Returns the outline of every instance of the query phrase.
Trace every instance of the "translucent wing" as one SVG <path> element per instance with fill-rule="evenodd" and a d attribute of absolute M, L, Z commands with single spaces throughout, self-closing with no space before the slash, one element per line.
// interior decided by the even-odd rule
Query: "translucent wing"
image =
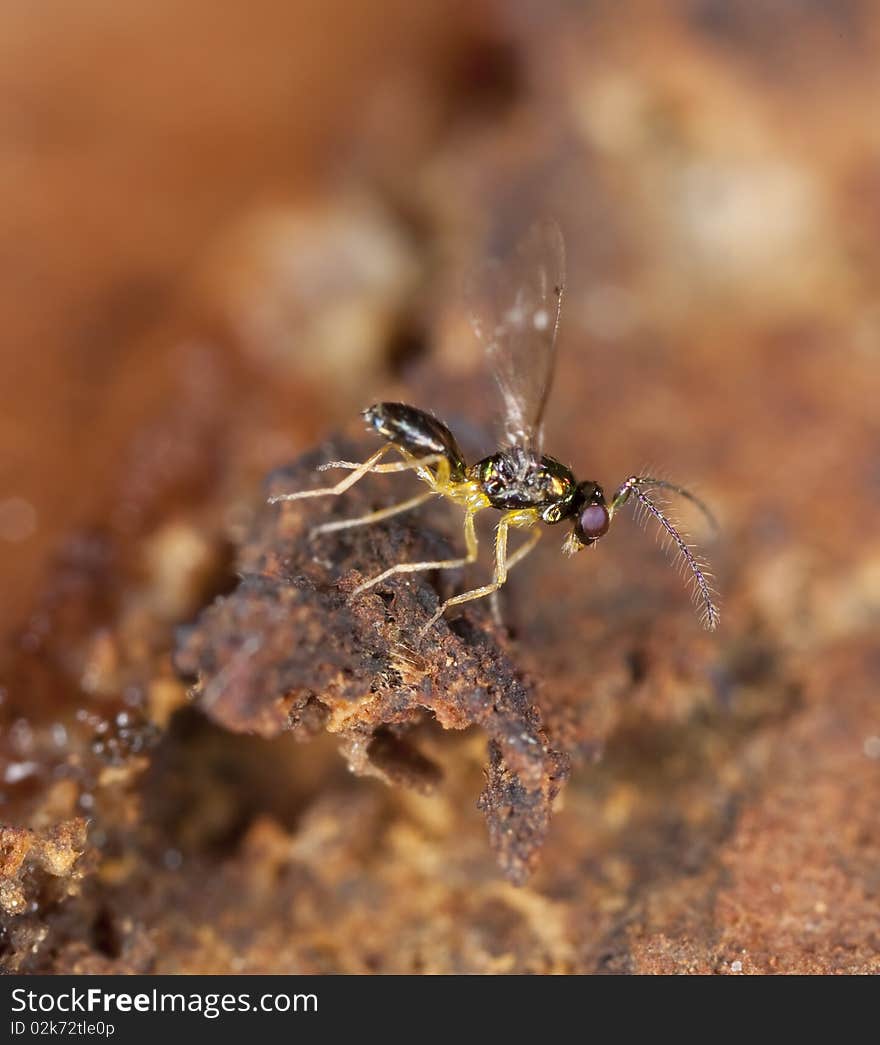
<path fill-rule="evenodd" d="M 465 291 L 471 312 L 471 321 L 477 337 L 483 344 L 503 397 L 504 423 L 503 437 L 508 444 L 521 446 L 536 453 L 540 451 L 542 421 L 553 375 L 556 337 L 565 279 L 565 250 L 561 232 L 555 221 L 542 221 L 533 225 L 507 256 L 486 262 L 471 273 L 466 282 Z"/>

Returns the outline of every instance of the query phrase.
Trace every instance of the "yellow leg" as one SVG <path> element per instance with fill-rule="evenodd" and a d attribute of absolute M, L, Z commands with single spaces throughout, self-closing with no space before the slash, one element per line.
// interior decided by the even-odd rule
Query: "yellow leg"
<path fill-rule="evenodd" d="M 362 463 L 342 461 L 329 462 L 320 466 L 317 470 L 322 471 L 332 468 L 343 468 L 351 470 L 351 474 L 338 482 L 335 486 L 299 491 L 294 493 L 274 495 L 268 499 L 268 504 L 321 496 L 336 496 L 345 492 L 369 473 L 383 473 L 413 470 L 418 471 L 419 477 L 434 484 L 434 476 L 429 470 L 432 465 L 438 465 L 438 474 L 442 473 L 444 463 L 448 475 L 448 463 L 439 454 L 423 458 L 416 458 L 406 453 L 392 443 L 387 443 Z M 392 449 L 397 450 L 404 456 L 404 461 L 385 464 L 379 464 L 380 459 Z"/>
<path fill-rule="evenodd" d="M 506 564 L 508 573 L 532 551 L 541 538 L 543 531 L 536 525 L 531 531 L 527 539 L 520 548 L 509 557 Z"/>
<path fill-rule="evenodd" d="M 371 471 L 384 455 L 393 448 L 393 444 L 388 443 L 381 447 L 365 461 L 354 468 L 351 473 L 332 487 L 305 490 L 287 494 L 280 494 L 272 496 L 268 500 L 269 504 L 307 498 L 342 494 Z"/>
<path fill-rule="evenodd" d="M 430 467 L 436 465 L 445 460 L 441 455 L 431 455 L 421 458 L 416 458 L 395 447 L 404 457 L 403 461 L 376 465 L 370 469 L 371 472 L 385 474 Z M 343 469 L 356 470 L 361 468 L 362 464 L 356 462 L 342 461 L 332 461 L 320 465 L 317 470 L 322 471 L 333 469 Z"/>
<path fill-rule="evenodd" d="M 370 524 L 383 520 L 412 509 L 438 494 L 435 490 L 429 490 L 400 503 L 370 513 L 364 516 L 326 523 L 315 527 L 311 532 L 311 536 L 315 536 Z"/>
<path fill-rule="evenodd" d="M 532 530 L 527 541 L 511 556 L 507 557 L 508 532 L 511 524 L 508 516 L 503 516 L 496 529 L 495 552 L 495 568 L 492 582 L 450 598 L 443 603 L 420 632 L 420 637 L 424 637 L 450 607 L 494 594 L 506 583 L 509 571 L 533 549 L 541 537 L 541 531 L 536 528 Z"/>
<path fill-rule="evenodd" d="M 449 607 L 468 601 L 484 597 L 498 590 L 506 580 L 507 570 L 507 540 L 509 525 L 506 517 L 502 517 L 496 530 L 495 549 L 495 569 L 492 583 L 488 584 L 453 597 L 445 601 L 420 631 L 420 638 L 425 636 Z"/>
<path fill-rule="evenodd" d="M 507 569 L 508 573 L 532 551 L 542 536 L 542 530 L 535 526 L 521 547 L 507 560 Z M 500 627 L 505 627 L 499 600 L 499 593 L 497 589 L 490 594 L 491 608 L 494 622 Z"/>
<path fill-rule="evenodd" d="M 360 585 L 351 594 L 357 595 L 394 575 L 437 569 L 449 569 L 459 567 L 470 563 L 476 560 L 478 551 L 478 542 L 474 522 L 474 512 L 467 512 L 464 521 L 464 534 L 466 546 L 466 556 L 455 559 L 399 564 L 391 567 Z"/>

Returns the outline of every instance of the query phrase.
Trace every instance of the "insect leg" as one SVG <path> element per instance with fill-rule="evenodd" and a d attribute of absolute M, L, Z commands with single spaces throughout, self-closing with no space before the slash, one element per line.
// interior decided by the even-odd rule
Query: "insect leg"
<path fill-rule="evenodd" d="M 268 504 L 314 497 L 333 495 L 340 495 L 356 483 L 372 470 L 386 453 L 394 448 L 393 444 L 388 443 L 381 447 L 365 461 L 355 466 L 350 474 L 331 487 L 305 490 L 287 494 L 274 495 L 268 499 Z"/>
<path fill-rule="evenodd" d="M 535 527 L 521 547 L 507 560 L 507 573 L 531 552 L 541 538 L 543 531 L 539 528 Z M 498 627 L 504 627 L 500 606 L 498 589 L 490 593 L 490 598 L 493 618 Z"/>
<path fill-rule="evenodd" d="M 445 560 L 398 564 L 387 569 L 380 574 L 361 584 L 351 594 L 357 595 L 394 575 L 436 569 L 449 569 L 459 567 L 475 561 L 478 550 L 478 543 L 474 523 L 474 512 L 466 512 L 464 526 L 464 533 L 466 545 L 466 555 L 460 558 Z"/>
<path fill-rule="evenodd" d="M 421 458 L 415 458 L 405 453 L 403 461 L 374 465 L 369 471 L 373 473 L 380 473 L 384 474 L 401 472 L 409 470 L 417 470 L 423 467 L 430 467 L 446 459 L 441 455 L 431 455 Z M 336 468 L 343 469 L 356 470 L 362 467 L 362 463 L 343 461 L 332 461 L 320 465 L 317 470 L 324 471 Z M 399 452 L 404 453 L 400 448 L 395 447 Z M 389 448 L 395 444 L 388 444 Z"/>
<path fill-rule="evenodd" d="M 506 517 L 502 517 L 496 529 L 495 550 L 495 568 L 492 582 L 488 584 L 463 593 L 446 600 L 434 614 L 420 632 L 420 637 L 424 637 L 450 607 L 487 596 L 495 592 L 506 582 L 509 565 L 507 557 L 507 548 L 508 532 L 510 524 Z M 530 542 L 532 547 L 537 539 L 533 538 Z M 530 550 L 529 543 L 524 548 Z"/>
<path fill-rule="evenodd" d="M 315 527 L 311 532 L 311 536 L 315 536 L 378 522 L 409 510 L 421 504 L 437 494 L 435 490 L 429 490 L 400 503 L 370 513 L 366 515 L 354 518 L 329 522 Z"/>
<path fill-rule="evenodd" d="M 533 550 L 536 545 L 541 538 L 543 532 L 539 527 L 535 526 L 532 530 L 527 539 L 507 560 L 506 564 L 508 573 Z"/>

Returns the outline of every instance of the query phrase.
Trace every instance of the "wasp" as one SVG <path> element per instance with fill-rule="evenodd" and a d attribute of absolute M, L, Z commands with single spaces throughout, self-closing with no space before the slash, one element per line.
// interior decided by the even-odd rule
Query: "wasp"
<path fill-rule="evenodd" d="M 535 223 L 504 260 L 491 259 L 474 269 L 466 281 L 471 324 L 501 391 L 503 427 L 500 449 L 469 466 L 450 428 L 429 413 L 404 403 L 380 402 L 362 412 L 368 427 L 382 437 L 385 443 L 363 462 L 330 461 L 318 470 L 344 469 L 350 473 L 332 486 L 272 496 L 270 503 L 342 494 L 370 473 L 413 472 L 428 488 L 407 500 L 357 518 L 330 522 L 314 528 L 314 536 L 375 523 L 412 509 L 434 497 L 444 497 L 462 509 L 465 555 L 444 560 L 397 563 L 359 585 L 351 594 L 358 595 L 395 576 L 422 571 L 455 569 L 474 562 L 478 557 L 477 513 L 490 508 L 502 512 L 495 531 L 493 575 L 490 582 L 446 599 L 424 626 L 423 635 L 452 607 L 496 593 L 505 583 L 511 569 L 526 557 L 541 537 L 542 526 L 570 525 L 562 547 L 568 556 L 595 545 L 608 531 L 619 510 L 633 502 L 658 523 L 672 550 L 689 571 L 704 626 L 711 630 L 718 625 L 719 613 L 707 568 L 659 504 L 655 491 L 666 491 L 691 501 L 715 525 L 711 512 L 693 493 L 667 480 L 649 475 L 630 475 L 608 500 L 602 486 L 592 480 L 577 480 L 571 468 L 542 452 L 543 421 L 555 366 L 557 334 L 564 291 L 565 251 L 561 230 L 552 219 Z M 528 531 L 525 541 L 511 553 L 509 543 L 510 530 Z M 401 459 L 382 461 L 392 451 Z"/>

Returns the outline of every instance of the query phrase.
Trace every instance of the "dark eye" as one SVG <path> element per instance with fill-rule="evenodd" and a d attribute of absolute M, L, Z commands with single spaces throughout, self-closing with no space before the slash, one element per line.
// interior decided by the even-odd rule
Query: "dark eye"
<path fill-rule="evenodd" d="M 602 536 L 607 532 L 610 522 L 610 517 L 606 507 L 598 504 L 593 504 L 586 507 L 579 516 L 579 527 L 586 539 L 595 540 Z"/>

